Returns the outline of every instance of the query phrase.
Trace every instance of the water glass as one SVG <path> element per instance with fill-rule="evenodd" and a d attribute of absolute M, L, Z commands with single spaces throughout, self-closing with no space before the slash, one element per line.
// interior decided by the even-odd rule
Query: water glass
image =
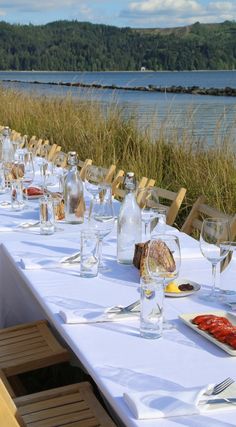
<path fill-rule="evenodd" d="M 40 199 L 40 234 L 49 235 L 53 234 L 55 230 L 55 223 L 54 212 L 53 201 L 52 197 L 48 196 L 45 196 Z"/>
<path fill-rule="evenodd" d="M 0 194 L 5 193 L 6 191 L 5 173 L 4 172 L 3 164 L 0 161 Z"/>
<path fill-rule="evenodd" d="M 162 283 L 158 282 L 154 279 L 150 278 L 150 276 L 145 276 L 141 278 L 141 297 L 140 320 L 140 334 L 143 338 L 152 339 L 156 339 L 161 337 L 163 328 L 163 313 L 164 291 L 164 287 Z"/>
<path fill-rule="evenodd" d="M 166 231 L 166 222 L 168 207 L 164 206 L 158 206 L 160 207 L 153 208 L 153 215 L 151 223 L 151 235 L 152 237 L 156 235 L 154 234 L 164 234 Z"/>
<path fill-rule="evenodd" d="M 89 230 L 82 230 L 81 233 L 81 249 L 80 272 L 80 276 L 89 278 L 98 276 L 99 256 L 99 233 L 95 231 Z"/>
<path fill-rule="evenodd" d="M 18 180 L 12 180 L 11 183 L 11 204 L 12 210 L 16 211 L 20 211 L 25 208 L 24 207 L 25 205 L 23 197 L 23 188 L 22 181 Z"/>
<path fill-rule="evenodd" d="M 65 212 L 64 205 L 64 201 L 62 197 L 54 197 L 53 199 L 54 215 L 55 221 L 60 221 L 65 219 Z"/>

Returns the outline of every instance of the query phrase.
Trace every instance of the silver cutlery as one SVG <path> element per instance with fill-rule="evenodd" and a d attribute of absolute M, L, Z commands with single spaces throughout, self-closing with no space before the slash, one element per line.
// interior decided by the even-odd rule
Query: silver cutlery
<path fill-rule="evenodd" d="M 127 306 L 117 306 L 111 307 L 108 311 L 108 313 L 121 314 L 123 314 L 133 312 L 139 312 L 140 310 L 140 306 L 139 308 L 140 302 L 140 300 L 136 300 L 136 301 L 131 304 L 130 304 Z"/>
<path fill-rule="evenodd" d="M 18 225 L 17 226 L 18 228 L 22 228 L 25 229 L 37 226 L 40 224 L 40 221 L 38 221 L 33 223 L 31 222 L 25 222 Z"/>
<path fill-rule="evenodd" d="M 61 262 L 59 263 L 69 263 L 71 264 L 80 262 L 80 252 L 76 252 L 76 253 L 70 256 L 66 257 L 65 257 L 59 261 Z"/>
<path fill-rule="evenodd" d="M 234 380 L 232 378 L 228 377 L 220 383 L 214 386 L 213 390 L 210 395 L 215 395 L 219 394 L 229 387 L 230 385 L 234 383 Z"/>
<path fill-rule="evenodd" d="M 217 398 L 215 399 L 211 399 L 204 402 L 204 404 L 218 404 L 227 403 L 231 404 L 236 405 L 236 398 Z"/>

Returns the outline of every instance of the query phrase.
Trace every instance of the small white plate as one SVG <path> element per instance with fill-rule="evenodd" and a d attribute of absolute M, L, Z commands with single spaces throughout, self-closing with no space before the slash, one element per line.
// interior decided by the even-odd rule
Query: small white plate
<path fill-rule="evenodd" d="M 204 337 L 219 347 L 232 356 L 236 356 L 236 350 L 233 349 L 230 345 L 223 343 L 219 341 L 210 334 L 209 332 L 199 329 L 197 325 L 192 323 L 192 319 L 199 315 L 206 315 L 213 314 L 213 315 L 226 317 L 235 327 L 236 325 L 236 316 L 228 312 L 220 310 L 221 311 L 213 311 L 209 310 L 208 312 L 198 313 L 200 312 L 194 313 L 189 313 L 180 315 L 179 317 L 185 324 L 191 328 L 196 332 Z"/>
<path fill-rule="evenodd" d="M 173 282 L 175 282 L 177 286 L 184 284 L 189 284 L 193 286 L 193 289 L 188 291 L 174 292 L 165 292 L 165 296 L 169 297 L 178 298 L 185 297 L 193 294 L 200 290 L 201 286 L 197 283 L 184 278 L 182 279 L 177 279 Z"/>

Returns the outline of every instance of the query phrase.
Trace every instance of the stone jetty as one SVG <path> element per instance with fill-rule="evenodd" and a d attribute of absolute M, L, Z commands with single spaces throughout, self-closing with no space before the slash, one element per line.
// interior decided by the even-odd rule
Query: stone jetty
<path fill-rule="evenodd" d="M 167 87 L 154 85 L 142 86 L 121 86 L 112 84 L 110 85 L 105 85 L 97 83 L 93 83 L 89 84 L 80 82 L 53 82 L 31 81 L 25 81 L 17 80 L 5 79 L 1 81 L 3 82 L 18 83 L 44 85 L 50 85 L 63 86 L 83 88 L 110 90 L 138 91 L 147 92 L 173 93 L 180 94 L 206 95 L 215 96 L 236 96 L 236 88 L 227 87 L 223 88 L 205 88 L 197 86 L 187 86 L 189 87 L 181 86 L 174 86 Z"/>

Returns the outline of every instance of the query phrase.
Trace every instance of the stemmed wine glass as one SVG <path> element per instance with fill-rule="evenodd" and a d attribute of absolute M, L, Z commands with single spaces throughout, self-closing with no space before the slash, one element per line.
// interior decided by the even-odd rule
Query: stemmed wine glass
<path fill-rule="evenodd" d="M 28 189 L 32 183 L 34 179 L 35 173 L 34 168 L 33 157 L 31 152 L 27 151 L 24 155 L 23 172 L 23 177 L 22 179 L 25 190 L 25 195 L 27 202 L 28 200 Z"/>
<path fill-rule="evenodd" d="M 160 284 L 161 282 L 165 290 L 165 286 L 170 282 L 176 279 L 178 276 L 181 263 L 181 256 L 179 240 L 176 235 L 166 234 L 158 234 L 153 238 L 151 239 L 148 245 L 148 250 L 146 264 L 147 272 L 153 281 Z M 163 325 L 163 329 L 169 329 L 173 327 L 173 326 L 164 320 Z"/>
<path fill-rule="evenodd" d="M 99 248 L 100 252 L 99 257 L 99 271 L 103 272 L 108 271 L 107 267 L 104 263 L 102 255 L 102 248 L 103 240 L 112 230 L 114 223 L 115 218 L 114 217 L 114 213 L 112 201 L 111 190 L 111 186 L 108 184 L 103 184 L 100 189 L 99 197 L 92 199 L 89 215 L 89 225 L 96 230 L 99 231 Z"/>
<path fill-rule="evenodd" d="M 216 270 L 217 264 L 225 258 L 228 254 L 230 250 L 230 229 L 229 220 L 222 218 L 206 218 L 203 222 L 200 237 L 200 248 L 203 255 L 207 260 L 211 262 L 212 266 L 212 287 L 210 293 L 201 296 L 202 299 L 206 299 L 208 301 L 213 301 L 217 300 L 216 285 Z"/>
<path fill-rule="evenodd" d="M 168 207 L 161 204 L 159 200 L 158 188 L 154 187 L 146 187 L 139 190 L 137 196 L 137 201 L 141 209 L 141 218 L 144 225 L 144 237 L 146 242 L 151 236 L 155 236 L 157 234 L 164 234 L 166 227 L 166 219 Z"/>
<path fill-rule="evenodd" d="M 107 172 L 105 168 L 94 166 L 92 165 L 88 165 L 85 172 L 85 188 L 93 197 L 94 200 L 99 193 L 101 189 L 101 185 L 104 184 L 105 177 Z"/>

